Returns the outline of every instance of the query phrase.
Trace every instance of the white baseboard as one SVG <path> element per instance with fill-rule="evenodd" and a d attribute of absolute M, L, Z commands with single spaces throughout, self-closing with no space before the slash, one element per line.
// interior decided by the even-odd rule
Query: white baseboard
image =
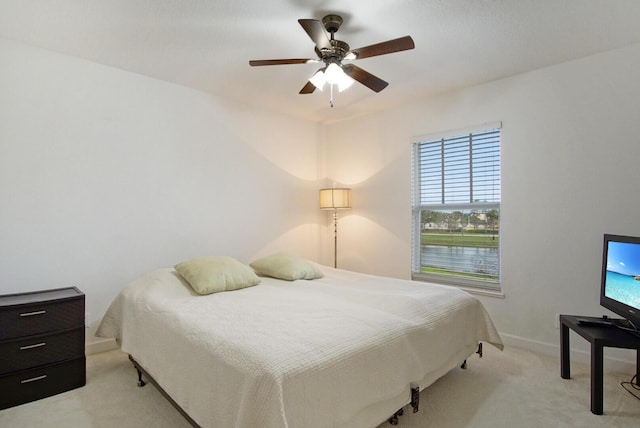
<path fill-rule="evenodd" d="M 108 339 L 92 337 L 87 337 L 87 341 L 85 344 L 85 354 L 90 355 L 115 350 L 120 348 L 115 339 L 110 338 Z"/>
<path fill-rule="evenodd" d="M 560 345 L 547 343 L 508 334 L 504 333 L 500 333 L 505 346 L 511 346 L 546 355 L 554 356 L 558 358 L 558 370 L 560 370 Z M 624 350 L 629 353 L 629 359 L 623 359 L 612 356 L 608 356 L 605 348 L 604 358 L 605 370 L 610 370 L 616 372 L 635 374 L 636 367 L 636 363 L 632 358 L 634 351 Z M 573 361 L 590 364 L 590 351 L 586 351 L 570 347 L 570 359 Z M 574 335 L 572 334 L 571 340 Z"/>
<path fill-rule="evenodd" d="M 86 327 L 85 332 L 85 354 L 90 355 L 119 349 L 120 347 L 114 338 L 104 338 L 96 336 L 96 332 L 101 321 L 99 320 Z"/>

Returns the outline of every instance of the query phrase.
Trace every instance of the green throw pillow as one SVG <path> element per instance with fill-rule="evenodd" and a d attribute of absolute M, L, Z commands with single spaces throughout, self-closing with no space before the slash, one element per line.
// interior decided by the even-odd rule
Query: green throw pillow
<path fill-rule="evenodd" d="M 203 295 L 219 292 L 235 290 L 256 285 L 261 281 L 252 270 L 247 266 L 230 257 L 222 256 L 195 258 L 194 259 L 180 263 L 174 266 L 177 272 L 183 277 L 196 293 Z"/>
<path fill-rule="evenodd" d="M 321 270 L 316 266 L 310 262 L 302 258 L 288 254 L 282 253 L 272 255 L 253 261 L 250 265 L 258 275 L 267 276 L 291 281 L 299 279 L 303 279 L 310 280 L 320 278 L 324 276 Z"/>

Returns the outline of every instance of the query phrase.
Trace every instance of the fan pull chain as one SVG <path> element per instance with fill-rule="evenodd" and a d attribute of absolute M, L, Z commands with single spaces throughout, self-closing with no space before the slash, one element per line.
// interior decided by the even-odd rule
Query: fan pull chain
<path fill-rule="evenodd" d="M 334 85 L 332 84 L 330 84 L 330 107 L 332 108 L 334 107 L 333 98 L 333 91 Z"/>

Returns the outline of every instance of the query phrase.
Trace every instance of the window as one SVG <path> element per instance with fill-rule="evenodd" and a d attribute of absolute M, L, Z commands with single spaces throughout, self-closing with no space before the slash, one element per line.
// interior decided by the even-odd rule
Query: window
<path fill-rule="evenodd" d="M 425 137 L 413 143 L 412 178 L 413 182 L 412 219 L 413 235 L 412 278 L 495 291 L 500 291 L 500 165 L 500 123 L 482 126 L 478 129 L 453 132 L 443 135 Z"/>

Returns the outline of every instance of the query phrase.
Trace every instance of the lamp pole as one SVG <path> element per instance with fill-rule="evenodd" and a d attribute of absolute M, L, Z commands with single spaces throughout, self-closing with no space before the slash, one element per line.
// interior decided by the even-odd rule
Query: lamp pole
<path fill-rule="evenodd" d="M 337 223 L 338 217 L 337 208 L 334 208 L 333 218 L 334 228 L 334 268 L 337 268 Z"/>
<path fill-rule="evenodd" d="M 337 268 L 337 235 L 338 209 L 351 208 L 351 189 L 347 188 L 332 188 L 320 189 L 319 197 L 320 201 L 320 209 L 326 210 L 333 209 L 334 240 L 334 268 Z"/>

